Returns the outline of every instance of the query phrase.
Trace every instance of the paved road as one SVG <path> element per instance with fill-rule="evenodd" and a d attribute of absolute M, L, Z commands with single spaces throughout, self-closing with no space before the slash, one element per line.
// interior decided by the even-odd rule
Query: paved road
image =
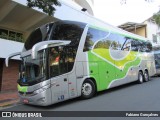
<path fill-rule="evenodd" d="M 109 90 L 104 91 L 97 94 L 94 98 L 87 100 L 82 100 L 78 98 L 61 103 L 60 103 L 46 107 L 40 107 L 28 105 L 19 105 L 8 108 L 2 110 L 17 111 L 85 111 L 134 111 L 160 111 L 160 77 L 153 77 L 155 78 L 151 78 L 151 81 L 141 84 L 133 83 L 122 86 Z"/>

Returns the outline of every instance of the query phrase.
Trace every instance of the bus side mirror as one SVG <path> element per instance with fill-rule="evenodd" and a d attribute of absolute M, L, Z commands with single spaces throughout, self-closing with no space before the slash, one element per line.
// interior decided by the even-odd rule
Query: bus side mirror
<path fill-rule="evenodd" d="M 6 57 L 5 62 L 6 67 L 8 67 L 9 59 L 13 57 L 21 54 L 21 52 L 15 52 L 17 53 L 10 54 L 10 55 Z"/>
<path fill-rule="evenodd" d="M 38 51 L 48 48 L 56 46 L 65 45 L 69 44 L 71 41 L 65 40 L 50 40 L 46 41 L 43 41 L 36 44 L 32 47 L 31 54 L 32 59 L 36 59 L 37 57 L 37 55 Z"/>

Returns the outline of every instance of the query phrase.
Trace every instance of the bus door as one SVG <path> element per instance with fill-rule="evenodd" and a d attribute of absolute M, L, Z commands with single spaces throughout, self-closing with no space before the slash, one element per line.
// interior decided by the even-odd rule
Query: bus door
<path fill-rule="evenodd" d="M 73 98 L 77 96 L 77 82 L 76 73 L 77 73 L 75 69 L 77 67 L 74 67 L 76 54 L 77 49 L 76 51 L 77 47 L 76 49 L 73 45 L 73 47 L 66 47 L 66 51 L 65 49 L 66 53 L 66 56 L 67 54 L 66 59 L 67 65 L 68 79 L 68 86 L 69 84 L 68 88 L 69 94 L 69 98 Z M 79 67 L 80 67 L 79 69 L 82 67 L 78 66 Z M 82 72 L 81 70 L 80 72 Z"/>
<path fill-rule="evenodd" d="M 68 97 L 68 76 L 66 75 L 62 75 L 60 76 L 59 76 L 51 78 L 51 87 L 52 85 L 51 89 L 52 97 L 52 102 L 54 102 L 54 103 L 68 99 L 69 95 Z"/>
<path fill-rule="evenodd" d="M 54 47 L 49 49 L 49 71 L 50 75 L 49 73 L 51 80 L 51 84 L 52 100 L 54 103 L 57 102 L 65 100 L 69 98 L 68 91 L 68 75 L 67 73 L 68 69 L 68 65 L 66 59 L 67 56 L 66 55 L 64 52 L 63 47 Z"/>

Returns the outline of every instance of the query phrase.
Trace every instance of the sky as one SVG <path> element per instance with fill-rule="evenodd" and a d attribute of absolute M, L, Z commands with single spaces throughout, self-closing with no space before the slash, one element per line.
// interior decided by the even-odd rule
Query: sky
<path fill-rule="evenodd" d="M 120 3 L 124 0 L 94 0 L 94 13 L 95 17 L 96 17 L 112 25 L 116 25 L 114 26 L 120 25 L 127 22 L 133 22 L 140 23 L 144 22 L 144 21 L 152 16 L 152 15 L 160 10 L 160 0 L 149 0 L 153 2 L 145 2 L 145 0 L 126 0 L 126 4 L 122 4 Z"/>

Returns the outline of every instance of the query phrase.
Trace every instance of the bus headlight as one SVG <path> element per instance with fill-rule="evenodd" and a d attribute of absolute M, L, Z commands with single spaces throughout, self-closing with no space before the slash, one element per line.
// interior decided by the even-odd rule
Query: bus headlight
<path fill-rule="evenodd" d="M 35 95 L 40 93 L 48 89 L 49 87 L 50 89 L 50 84 L 45 86 L 44 86 L 39 89 L 36 90 L 32 93 Z"/>

